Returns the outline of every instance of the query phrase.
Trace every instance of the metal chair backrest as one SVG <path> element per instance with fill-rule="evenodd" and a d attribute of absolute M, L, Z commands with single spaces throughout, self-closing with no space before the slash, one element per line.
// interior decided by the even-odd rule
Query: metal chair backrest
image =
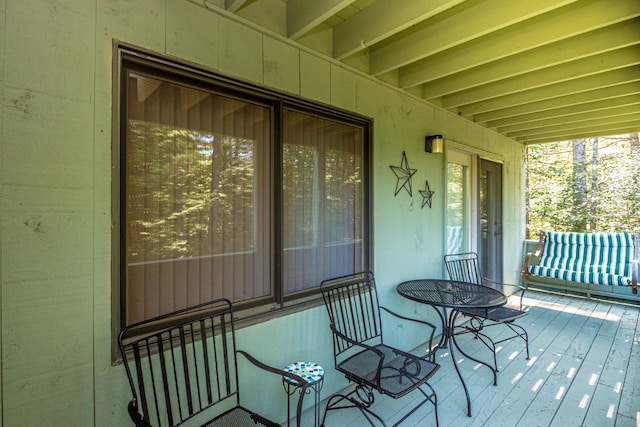
<path fill-rule="evenodd" d="M 231 303 L 224 298 L 127 326 L 119 335 L 119 348 L 136 405 L 143 415 L 145 424 L 152 426 L 175 426 L 183 423 L 208 408 L 220 404 L 221 410 L 238 405 L 238 379 L 233 318 Z M 129 411 L 135 410 L 130 404 Z"/>
<path fill-rule="evenodd" d="M 478 284 L 482 284 L 483 282 L 478 260 L 478 255 L 474 252 L 465 252 L 467 253 L 453 254 L 448 254 L 444 256 L 445 265 L 450 279 L 463 282 Z"/>
<path fill-rule="evenodd" d="M 374 278 L 372 272 L 361 272 L 351 275 L 343 276 L 323 281 L 320 287 L 330 320 L 332 330 L 338 334 L 334 333 L 334 357 L 337 363 L 338 356 L 346 352 L 353 347 L 353 343 L 339 336 L 340 333 L 355 342 L 373 345 L 382 343 L 381 317 L 379 303 Z"/>

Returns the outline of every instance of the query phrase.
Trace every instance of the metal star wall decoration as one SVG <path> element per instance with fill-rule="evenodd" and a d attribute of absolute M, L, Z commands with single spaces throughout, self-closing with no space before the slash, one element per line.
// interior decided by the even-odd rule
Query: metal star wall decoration
<path fill-rule="evenodd" d="M 417 171 L 417 169 L 410 169 L 406 155 L 406 154 L 403 150 L 402 160 L 400 166 L 390 166 L 397 179 L 396 187 L 394 197 L 404 188 L 411 197 L 412 195 L 412 184 L 411 180 L 413 176 Z"/>
<path fill-rule="evenodd" d="M 420 193 L 423 198 L 421 208 L 424 208 L 426 204 L 427 205 L 431 208 L 432 208 L 432 197 L 434 193 L 435 192 L 431 190 L 427 179 L 425 182 L 425 190 L 419 190 Z"/>

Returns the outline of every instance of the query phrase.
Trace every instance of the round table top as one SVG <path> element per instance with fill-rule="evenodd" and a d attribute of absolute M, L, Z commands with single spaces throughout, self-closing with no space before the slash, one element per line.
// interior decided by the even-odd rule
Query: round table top
<path fill-rule="evenodd" d="M 415 301 L 436 306 L 453 308 L 457 309 L 478 308 L 490 308 L 504 305 L 507 301 L 507 297 L 498 290 L 485 286 L 471 283 L 448 280 L 434 279 L 417 279 L 403 282 L 397 285 L 397 292 L 402 296 Z"/>
<path fill-rule="evenodd" d="M 324 378 L 324 370 L 322 366 L 318 364 L 313 362 L 304 361 L 302 362 L 295 362 L 289 365 L 284 368 L 285 371 L 299 376 L 306 380 L 310 383 L 314 383 Z M 297 384 L 297 381 L 291 378 L 285 378 L 286 381 L 292 384 Z"/>

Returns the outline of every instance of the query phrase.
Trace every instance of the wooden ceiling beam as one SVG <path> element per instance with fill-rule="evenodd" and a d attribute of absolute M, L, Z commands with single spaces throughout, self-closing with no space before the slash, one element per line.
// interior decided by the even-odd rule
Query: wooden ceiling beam
<path fill-rule="evenodd" d="M 515 116 L 497 120 L 485 122 L 486 127 L 496 128 L 500 129 L 501 127 L 521 123 L 545 120 L 556 117 L 565 116 L 570 116 L 593 111 L 603 110 L 603 116 L 607 116 L 605 110 L 617 107 L 640 104 L 640 94 L 633 94 L 612 99 L 600 100 L 575 106 L 564 107 L 548 110 Z"/>
<path fill-rule="evenodd" d="M 640 14 L 640 2 L 618 2 L 614 8 L 609 0 L 598 0 L 590 2 L 582 2 L 564 7 L 551 13 L 536 17 L 524 23 L 515 25 L 452 49 L 442 52 L 401 68 L 399 74 L 399 86 L 406 89 L 423 83 L 430 82 L 470 70 L 476 67 L 502 60 L 536 49 L 538 56 L 532 54 L 528 62 L 537 61 L 536 64 L 547 64 L 554 61 L 565 61 L 572 56 L 572 50 L 577 48 L 574 58 L 579 56 L 578 52 L 590 49 L 592 53 L 598 50 L 589 44 L 582 46 L 580 42 L 590 43 L 596 36 L 596 43 L 601 44 L 597 37 L 603 35 L 608 38 L 605 42 L 614 44 L 620 30 L 625 38 L 634 37 L 637 41 L 637 20 L 634 29 L 615 28 L 609 36 L 606 27 L 620 23 L 627 23 Z M 597 32 L 594 36 L 588 37 L 590 32 Z M 553 55 L 547 61 L 546 55 Z M 567 40 L 565 46 L 562 40 Z"/>
<path fill-rule="evenodd" d="M 640 19 L 635 19 L 600 29 L 536 49 L 522 53 L 431 82 L 425 86 L 424 95 L 432 99 L 432 95 L 441 96 L 460 91 L 527 74 L 556 66 L 562 66 L 581 59 L 595 56 L 640 43 L 638 35 L 640 31 Z"/>
<path fill-rule="evenodd" d="M 515 139 L 523 137 L 547 137 L 556 134 L 571 131 L 576 132 L 579 130 L 584 130 L 590 128 L 607 126 L 613 124 L 617 127 L 621 125 L 628 126 L 632 123 L 636 123 L 640 124 L 640 110 L 633 113 L 624 115 L 615 115 L 611 117 L 600 117 L 587 121 L 583 120 L 556 125 L 547 125 L 516 132 L 505 132 L 508 137 Z"/>
<path fill-rule="evenodd" d="M 370 52 L 370 74 L 377 76 L 454 47 L 507 27 L 527 20 L 571 3 L 577 0 L 540 0 L 534 1 L 492 0 L 475 1 L 464 3 L 424 22 L 415 28 L 408 31 L 400 38 L 394 38 L 390 41 L 371 47 Z"/>
<path fill-rule="evenodd" d="M 288 37 L 294 40 L 302 36 L 321 24 L 327 19 L 342 9 L 352 4 L 356 0 L 327 0 L 319 1 L 297 0 L 288 0 L 286 3 L 286 9 L 287 29 Z"/>
<path fill-rule="evenodd" d="M 335 26 L 333 30 L 333 56 L 337 59 L 342 60 L 395 35 L 450 8 L 462 3 L 467 0 L 442 0 L 420 1 L 392 0 L 380 0 L 340 24 Z"/>
<path fill-rule="evenodd" d="M 253 1 L 251 0 L 225 0 L 225 9 L 230 12 L 235 13 L 239 11 L 241 9 L 247 4 Z"/>
<path fill-rule="evenodd" d="M 586 129 L 582 131 L 556 134 L 546 137 L 535 138 L 537 137 L 530 138 L 526 137 L 517 139 L 517 141 L 527 145 L 539 143 L 548 143 L 562 141 L 568 141 L 578 139 L 613 136 L 639 132 L 638 131 L 640 123 L 625 125 L 627 126 L 621 125 L 617 126 L 615 125 Z"/>
<path fill-rule="evenodd" d="M 516 141 L 551 140 L 585 129 L 595 132 L 634 126 L 640 109 L 640 0 L 257 0 L 188 0 L 207 8 L 221 8 L 226 15 L 231 14 L 294 40 L 306 49 L 314 50 L 360 72 L 368 74 L 413 96 L 419 96 L 436 108 L 440 107 L 480 125 L 490 128 Z"/>
<path fill-rule="evenodd" d="M 489 114 L 495 112 L 497 116 L 492 119 L 510 116 L 510 108 L 528 104 L 586 92 L 603 88 L 640 81 L 640 64 L 615 70 L 604 73 L 600 73 L 567 81 L 556 83 L 542 87 L 515 93 L 477 102 L 459 107 L 459 114 L 465 117 L 474 118 L 484 113 Z M 487 121 L 490 116 L 485 119 L 477 119 L 477 121 Z"/>
<path fill-rule="evenodd" d="M 637 45 L 606 52 L 596 56 L 592 56 L 573 61 L 569 63 L 557 65 L 503 80 L 443 96 L 443 106 L 448 109 L 461 106 L 501 96 L 541 87 L 586 76 L 640 64 L 640 45 Z M 429 85 L 423 85 L 423 97 L 428 99 L 438 97 L 443 95 L 430 90 Z"/>
<path fill-rule="evenodd" d="M 546 117 L 538 120 L 500 126 L 497 130 L 501 133 L 506 134 L 523 130 L 528 131 L 558 125 L 569 125 L 573 123 L 583 123 L 601 119 L 610 120 L 615 120 L 615 117 L 633 114 L 637 113 L 639 109 L 637 104 L 630 104 L 602 110 L 597 110 L 582 112 L 575 115 L 566 115 L 554 117 Z"/>
<path fill-rule="evenodd" d="M 476 115 L 472 118 L 478 122 L 488 122 L 494 120 L 560 108 L 589 103 L 598 100 L 603 100 L 626 96 L 630 94 L 640 94 L 640 80 L 630 83 L 581 92 L 564 96 L 560 96 L 540 101 L 528 103 L 499 110 Z"/>

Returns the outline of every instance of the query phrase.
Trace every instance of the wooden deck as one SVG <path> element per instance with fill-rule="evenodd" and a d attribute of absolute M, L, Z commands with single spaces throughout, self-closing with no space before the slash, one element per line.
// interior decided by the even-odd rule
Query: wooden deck
<path fill-rule="evenodd" d="M 528 291 L 525 297 L 525 304 L 529 309 L 529 315 L 517 321 L 527 329 L 530 336 L 530 360 L 525 359 L 523 340 L 513 340 L 504 343 L 498 354 L 498 386 L 493 386 L 490 370 L 471 361 L 458 358 L 458 362 L 469 389 L 472 401 L 472 417 L 467 417 L 464 393 L 447 351 L 438 351 L 438 361 L 442 367 L 430 382 L 437 392 L 439 423 L 440 427 L 485 426 L 594 426 L 640 427 L 640 330 L 638 326 L 640 311 L 638 306 L 610 303 L 548 293 Z M 375 410 L 391 425 L 400 418 L 404 408 L 411 403 L 412 395 L 396 401 L 376 394 Z M 369 425 L 356 409 L 329 412 L 326 422 L 327 427 Z M 433 405 L 424 405 L 400 426 L 435 426 Z M 478 342 L 470 337 L 463 340 L 465 350 L 474 348 Z M 478 346 L 475 355 L 486 354 L 487 350 Z M 311 414 L 305 414 L 305 422 L 312 419 Z"/>

